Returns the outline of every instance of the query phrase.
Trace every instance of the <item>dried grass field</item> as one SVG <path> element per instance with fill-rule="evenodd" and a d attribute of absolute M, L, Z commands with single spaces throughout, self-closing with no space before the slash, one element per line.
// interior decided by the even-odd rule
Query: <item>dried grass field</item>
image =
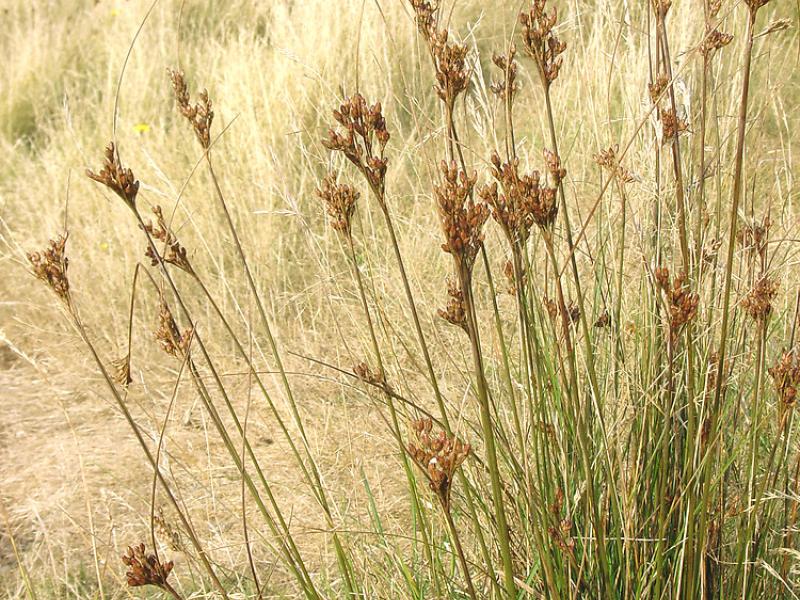
<path fill-rule="evenodd" d="M 268 0 L 0 0 L 0 396 L 0 597 L 12 599 L 213 598 L 503 598 L 800 598 L 800 440 L 796 413 L 800 376 L 800 189 L 794 178 L 800 167 L 800 3 L 790 0 Z"/>

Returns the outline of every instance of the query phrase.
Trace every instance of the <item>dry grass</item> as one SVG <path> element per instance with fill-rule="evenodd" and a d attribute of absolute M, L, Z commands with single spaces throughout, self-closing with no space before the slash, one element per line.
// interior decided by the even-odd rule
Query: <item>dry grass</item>
<path fill-rule="evenodd" d="M 255 362 L 293 435 L 298 436 L 289 403 L 195 136 L 175 108 L 166 68 L 178 65 L 187 73 L 190 93 L 205 85 L 214 104 L 213 163 L 300 407 L 310 448 L 333 506 L 333 520 L 345 535 L 368 597 L 397 598 L 408 594 L 401 577 L 375 569 L 387 555 L 423 554 L 411 541 L 408 486 L 388 421 L 387 399 L 307 356 L 349 371 L 372 352 L 345 242 L 330 226 L 316 189 L 331 168 L 360 190 L 354 260 L 369 277 L 371 310 L 379 317 L 388 373 L 410 399 L 437 413 L 381 212 L 360 179 L 324 148 L 332 108 L 357 90 L 380 102 L 391 135 L 386 182 L 402 255 L 454 428 L 461 432 L 476 423 L 467 337 L 437 319 L 453 260 L 442 251 L 435 188 L 446 135 L 428 54 L 407 2 L 386 1 L 157 2 L 124 62 L 150 1 L 44 3 L 7 0 L 0 46 L 0 159 L 0 594 L 13 598 L 113 598 L 127 595 L 119 556 L 129 544 L 150 540 L 150 469 L 84 346 L 53 295 L 31 276 L 24 252 L 42 247 L 68 223 L 71 292 L 104 363 L 127 354 L 131 282 L 136 263 L 149 264 L 144 238 L 123 202 L 84 176 L 85 168 L 97 168 L 107 141 L 115 137 L 124 165 L 133 167 L 141 183 L 139 206 L 149 219 L 149 206 L 162 205 L 191 261 Z M 649 99 L 648 35 L 643 3 L 560 1 L 559 36 L 569 44 L 552 97 L 574 235 L 593 208 L 604 181 L 592 156 L 614 144 L 632 143 L 623 161 L 636 180 L 626 187 L 627 237 L 620 238 L 620 198 L 612 185 L 593 215 L 576 255 L 589 294 L 587 319 L 594 323 L 621 279 L 620 309 L 625 346 L 639 348 L 646 328 L 642 264 L 654 266 L 650 243 L 653 197 L 675 198 L 666 145 L 660 191 L 652 175 L 654 144 Z M 153 448 L 169 410 L 162 464 L 230 594 L 253 594 L 241 525 L 242 482 L 186 374 L 174 393 L 180 362 L 165 358 L 152 336 L 159 308 L 149 289 L 134 319 L 132 369 L 126 403 Z M 747 221 L 770 210 L 771 270 L 782 282 L 772 313 L 767 365 L 772 365 L 791 335 L 798 288 L 797 136 L 800 125 L 798 7 L 787 0 L 773 0 L 759 18 L 759 32 L 780 17 L 790 19 L 793 27 L 755 40 L 741 214 Z M 241 416 L 248 413 L 247 433 L 317 583 L 336 579 L 335 549 L 323 515 L 238 352 L 201 293 L 187 300 Z M 479 0 L 445 2 L 452 26 L 478 63 L 455 109 L 465 160 L 489 182 L 491 154 L 505 145 L 503 111 L 489 87 L 499 74 L 489 58 L 519 34 L 517 3 L 488 8 Z M 745 5 L 725 2 L 725 30 L 736 35 L 714 75 L 714 112 L 719 118 L 720 184 L 709 184 L 709 239 L 719 237 L 724 258 L 741 84 Z M 678 105 L 689 112 L 685 186 L 697 189 L 698 112 L 701 61 L 691 51 L 704 36 L 697 2 L 676 1 L 668 20 Z M 513 115 L 520 160 L 542 166 L 541 150 L 551 139 L 534 63 L 520 58 L 520 90 Z M 295 580 L 271 546 L 274 542 L 248 499 L 249 531 L 258 572 L 270 593 L 291 595 Z M 490 294 L 483 276 L 476 275 L 476 296 L 489 388 L 504 387 Z M 180 550 L 169 550 L 183 594 L 216 597 L 183 533 Z M 487 225 L 486 243 L 498 290 L 508 252 L 500 229 Z M 600 363 L 603 389 L 619 391 L 619 407 L 642 391 L 616 382 L 610 352 Z M 667 209 L 661 236 L 677 266 L 681 241 L 679 215 Z M 496 298 L 508 336 L 517 330 L 515 297 L 500 293 Z M 730 357 L 747 365 L 755 350 L 738 324 Z M 750 287 L 744 267 L 733 274 L 735 304 Z M 376 534 L 366 480 L 391 545 Z M 624 270 L 615 269 L 621 238 L 625 245 Z M 544 266 L 548 253 L 540 246 L 531 258 Z M 173 526 L 177 519 L 164 499 L 158 499 Z M 797 452 L 796 425 L 789 444 Z M 619 430 L 628 427 L 620 407 Z"/>

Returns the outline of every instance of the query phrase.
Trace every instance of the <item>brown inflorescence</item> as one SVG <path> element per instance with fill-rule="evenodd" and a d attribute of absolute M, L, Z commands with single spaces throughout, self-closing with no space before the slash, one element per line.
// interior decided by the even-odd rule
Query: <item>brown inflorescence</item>
<path fill-rule="evenodd" d="M 605 169 L 622 184 L 633 183 L 636 179 L 632 173 L 621 165 L 617 156 L 619 151 L 619 145 L 616 144 L 604 149 L 594 156 L 594 160 L 597 164 Z"/>
<path fill-rule="evenodd" d="M 724 33 L 717 29 L 713 29 L 707 33 L 700 47 L 700 51 L 707 60 L 718 50 L 728 45 L 733 39 L 733 35 Z"/>
<path fill-rule="evenodd" d="M 168 305 L 162 295 L 160 299 L 159 307 L 158 326 L 154 335 L 155 338 L 165 353 L 176 358 L 182 358 L 187 356 L 191 342 L 193 331 L 191 327 L 181 333 Z"/>
<path fill-rule="evenodd" d="M 780 402 L 779 415 L 781 422 L 789 409 L 793 408 L 797 400 L 798 390 L 800 387 L 800 353 L 793 351 L 784 351 L 779 361 L 772 367 L 768 371 L 773 380 L 774 386 Z"/>
<path fill-rule="evenodd" d="M 445 239 L 442 249 L 453 256 L 456 262 L 465 275 L 470 275 L 478 252 L 483 244 L 483 227 L 489 215 L 488 207 L 482 202 L 475 203 L 471 196 L 477 179 L 477 172 L 469 175 L 458 169 L 454 161 L 448 164 L 442 160 L 441 169 L 443 178 L 441 184 L 434 186 L 434 192 L 438 207 Z"/>
<path fill-rule="evenodd" d="M 46 283 L 55 294 L 65 303 L 69 305 L 70 295 L 70 289 L 67 271 L 69 261 L 65 254 L 65 247 L 68 235 L 64 234 L 55 239 L 50 241 L 44 250 L 37 252 L 31 252 L 26 255 L 36 277 Z"/>
<path fill-rule="evenodd" d="M 185 77 L 183 71 L 173 70 L 168 70 L 170 77 L 177 106 L 182 115 L 189 121 L 202 147 L 207 151 L 210 147 L 211 143 L 210 130 L 214 115 L 212 108 L 212 103 L 205 88 L 199 94 L 199 102 L 192 104 Z"/>
<path fill-rule="evenodd" d="M 655 281 L 665 296 L 669 313 L 669 328 L 672 341 L 676 341 L 679 334 L 685 325 L 696 317 L 699 303 L 699 295 L 691 292 L 689 287 L 687 274 L 681 272 L 671 280 L 669 268 L 661 267 L 655 270 Z"/>
<path fill-rule="evenodd" d="M 430 487 L 437 496 L 445 510 L 449 510 L 453 478 L 456 472 L 466 459 L 471 450 L 470 444 L 461 442 L 457 437 L 449 436 L 446 432 L 441 430 L 434 434 L 432 420 L 427 418 L 413 421 L 411 425 L 416 435 L 416 440 L 408 444 L 407 449 L 410 456 L 423 472 L 429 481 Z"/>
<path fill-rule="evenodd" d="M 777 295 L 779 285 L 777 281 L 765 274 L 758 280 L 754 286 L 741 302 L 742 306 L 751 318 L 760 323 L 766 323 L 773 310 L 772 302 Z"/>
<path fill-rule="evenodd" d="M 140 224 L 140 228 L 147 233 L 154 239 L 163 243 L 165 249 L 162 258 L 164 262 L 171 264 L 183 270 L 190 275 L 195 275 L 189 260 L 186 249 L 179 243 L 175 235 L 166 222 L 164 218 L 162 210 L 160 206 L 156 206 L 151 210 L 156 218 L 155 223 L 151 222 Z M 158 266 L 160 263 L 159 257 L 154 250 L 152 246 L 148 244 L 144 254 L 151 260 L 152 266 Z"/>
<path fill-rule="evenodd" d="M 114 143 L 110 142 L 106 148 L 103 167 L 98 173 L 91 170 L 85 171 L 88 177 L 106 186 L 120 197 L 130 208 L 134 210 L 139 187 L 139 182 L 135 177 L 131 169 L 122 166 L 117 149 Z"/>
<path fill-rule="evenodd" d="M 743 249 L 749 253 L 758 255 L 764 261 L 766 261 L 767 248 L 771 223 L 769 216 L 767 216 L 760 222 L 755 221 L 740 227 L 737 233 L 737 238 Z"/>
<path fill-rule="evenodd" d="M 544 84 L 547 88 L 558 77 L 563 61 L 562 53 L 566 50 L 566 43 L 560 40 L 553 30 L 558 20 L 558 14 L 555 6 L 550 11 L 546 11 L 547 0 L 533 0 L 531 10 L 520 13 L 519 20 L 522 27 L 522 35 L 525 49 L 535 60 Z"/>
<path fill-rule="evenodd" d="M 511 43 L 507 53 L 503 54 L 494 53 L 492 59 L 493 64 L 502 72 L 503 78 L 490 84 L 490 89 L 495 95 L 512 100 L 519 89 L 517 78 L 518 65 L 515 59 L 516 51 L 516 45 Z"/>
<path fill-rule="evenodd" d="M 172 561 L 161 562 L 156 555 L 146 553 L 144 543 L 137 546 L 127 548 L 127 552 L 121 557 L 122 561 L 128 568 L 126 575 L 127 582 L 130 587 L 138 587 L 150 585 L 163 589 L 167 589 L 169 575 L 174 565 Z"/>
<path fill-rule="evenodd" d="M 328 137 L 323 140 L 323 145 L 330 150 L 340 152 L 364 174 L 371 186 L 379 192 L 379 198 L 382 197 L 388 160 L 383 156 L 384 149 L 390 137 L 388 133 L 380 102 L 369 106 L 362 94 L 356 93 L 353 97 L 346 99 L 333 114 L 342 131 L 329 128 Z"/>
<path fill-rule="evenodd" d="M 468 88 L 471 71 L 467 64 L 468 49 L 466 45 L 451 41 L 449 33 L 446 28 L 439 28 L 439 21 L 440 9 L 438 2 L 430 2 L 423 0 L 410 0 L 411 6 L 415 13 L 415 19 L 418 29 L 428 44 L 436 72 L 436 83 L 435 88 L 437 95 L 451 112 L 458 96 Z"/>
<path fill-rule="evenodd" d="M 317 190 L 317 195 L 324 201 L 333 228 L 349 237 L 351 233 L 352 217 L 354 213 L 357 201 L 360 195 L 352 186 L 337 183 L 335 174 L 329 173 L 322 181 L 321 186 Z"/>
<path fill-rule="evenodd" d="M 452 325 L 459 327 L 465 331 L 468 331 L 467 321 L 463 293 L 457 282 L 448 279 L 448 301 L 446 309 L 438 309 L 438 316 Z"/>
<path fill-rule="evenodd" d="M 385 375 L 381 370 L 375 371 L 365 362 L 363 361 L 353 366 L 353 371 L 356 377 L 364 383 L 388 390 Z"/>

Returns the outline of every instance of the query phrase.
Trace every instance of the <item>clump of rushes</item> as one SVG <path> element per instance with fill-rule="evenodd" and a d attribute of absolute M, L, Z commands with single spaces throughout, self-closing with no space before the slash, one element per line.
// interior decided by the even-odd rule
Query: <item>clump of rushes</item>
<path fill-rule="evenodd" d="M 134 547 L 129 547 L 121 559 L 128 568 L 126 575 L 127 582 L 130 587 L 154 586 L 168 593 L 176 599 L 182 598 L 167 580 L 174 566 L 172 561 L 163 562 L 154 554 L 147 554 L 144 543 Z"/>

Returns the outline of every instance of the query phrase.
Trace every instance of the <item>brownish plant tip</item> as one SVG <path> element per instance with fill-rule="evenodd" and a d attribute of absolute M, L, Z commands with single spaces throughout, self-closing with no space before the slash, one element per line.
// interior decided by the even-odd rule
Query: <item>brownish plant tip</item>
<path fill-rule="evenodd" d="M 466 310 L 463 293 L 456 281 L 448 279 L 448 301 L 446 309 L 438 309 L 438 316 L 452 325 L 456 326 L 467 332 L 468 330 L 466 314 Z"/>
<path fill-rule="evenodd" d="M 347 99 L 332 113 L 338 127 L 329 129 L 328 136 L 322 143 L 327 149 L 341 153 L 362 172 L 379 197 L 382 197 L 388 160 L 382 155 L 390 137 L 382 112 L 382 108 L 379 102 L 369 106 L 361 94 L 357 93 L 352 97 Z"/>
<path fill-rule="evenodd" d="M 516 158 L 508 162 L 502 162 L 496 151 L 491 158 L 492 167 L 491 172 L 497 182 L 479 187 L 478 194 L 491 209 L 492 217 L 500 226 L 512 247 L 521 247 L 527 240 L 534 221 L 534 206 L 541 191 L 539 171 L 534 171 L 529 174 L 519 174 L 519 159 Z M 498 182 L 503 192 L 498 191 Z"/>
<path fill-rule="evenodd" d="M 346 184 L 338 184 L 335 173 L 329 173 L 322 181 L 320 186 L 317 190 L 317 195 L 322 199 L 326 206 L 328 214 L 331 219 L 331 227 L 349 237 L 351 236 L 352 219 L 360 194 L 353 187 Z"/>
<path fill-rule="evenodd" d="M 136 200 L 139 188 L 139 184 L 130 168 L 123 167 L 120 160 L 118 151 L 114 143 L 110 142 L 106 148 L 103 166 L 99 173 L 91 170 L 85 171 L 88 177 L 104 185 L 120 197 L 132 210 L 136 210 Z"/>
<path fill-rule="evenodd" d="M 672 5 L 672 0 L 652 0 L 652 5 L 654 10 L 656 14 L 659 18 L 664 19 L 668 13 Z"/>
<path fill-rule="evenodd" d="M 69 261 L 65 254 L 65 247 L 68 236 L 66 233 L 50 241 L 47 246 L 41 251 L 27 253 L 27 258 L 31 265 L 34 276 L 42 281 L 65 303 L 69 305 L 70 297 L 70 289 L 67 271 Z"/>
<path fill-rule="evenodd" d="M 672 341 L 676 341 L 684 326 L 696 317 L 699 304 L 699 295 L 690 291 L 688 277 L 684 271 L 671 278 L 669 268 L 661 267 L 655 270 L 655 281 L 664 294 L 669 312 L 669 328 Z"/>
<path fill-rule="evenodd" d="M 477 172 L 470 175 L 459 169 L 453 160 L 449 165 L 443 160 L 441 164 L 442 183 L 433 187 L 438 207 L 445 239 L 442 249 L 453 256 L 459 268 L 467 277 L 471 274 L 475 259 L 483 243 L 483 227 L 489 215 L 489 210 L 484 202 L 473 202 L 472 192 L 477 180 Z"/>
<path fill-rule="evenodd" d="M 455 474 L 471 452 L 470 444 L 461 442 L 456 436 L 449 436 L 442 429 L 433 434 L 433 425 L 430 417 L 413 421 L 411 425 L 416 437 L 415 441 L 409 442 L 407 449 L 409 455 L 424 473 L 429 482 L 430 487 L 434 492 L 445 510 L 449 512 L 452 484 Z"/>
<path fill-rule="evenodd" d="M 113 380 L 122 387 L 127 389 L 132 382 L 131 371 L 130 358 L 129 356 L 125 356 L 111 361 L 111 371 Z"/>
<path fill-rule="evenodd" d="M 605 169 L 622 184 L 632 183 L 637 180 L 634 175 L 620 164 L 617 156 L 619 151 L 619 145 L 615 144 L 601 151 L 594 156 L 594 160 L 597 164 Z"/>
<path fill-rule="evenodd" d="M 187 328 L 182 334 L 177 324 L 165 299 L 161 295 L 159 305 L 159 309 L 158 322 L 154 337 L 166 354 L 175 358 L 182 358 L 188 355 L 190 345 L 193 334 L 192 328 Z"/>
<path fill-rule="evenodd" d="M 388 385 L 386 381 L 385 375 L 381 370 L 376 371 L 371 368 L 366 362 L 362 361 L 353 367 L 353 371 L 356 377 L 364 383 L 383 389 L 388 389 Z"/>
<path fill-rule="evenodd" d="M 515 59 L 517 50 L 516 45 L 512 42 L 509 47 L 508 52 L 504 54 L 494 53 L 492 59 L 493 64 L 501 71 L 502 79 L 494 82 L 490 85 L 490 90 L 496 95 L 512 101 L 514 97 L 519 89 L 519 84 L 517 83 L 518 65 Z"/>
<path fill-rule="evenodd" d="M 153 554 L 147 554 L 143 543 L 136 546 L 128 547 L 126 553 L 120 558 L 128 568 L 126 575 L 127 582 L 130 587 L 138 587 L 150 585 L 163 589 L 168 589 L 168 577 L 174 566 L 173 561 L 162 562 Z"/>
<path fill-rule="evenodd" d="M 554 30 L 559 17 L 555 6 L 550 11 L 546 10 L 547 0 L 533 0 L 530 10 L 521 12 L 518 19 L 522 27 L 522 36 L 524 47 L 536 63 L 544 86 L 549 87 L 558 76 L 563 62 L 562 54 L 566 49 L 566 43 L 560 40 Z"/>
<path fill-rule="evenodd" d="M 700 51 L 707 60 L 717 51 L 728 45 L 732 41 L 734 36 L 731 34 L 724 33 L 717 29 L 713 29 L 707 33 L 700 47 Z"/>
<path fill-rule="evenodd" d="M 771 223 L 769 216 L 767 216 L 760 222 L 755 221 L 741 226 L 737 232 L 737 240 L 741 245 L 743 250 L 751 254 L 760 257 L 762 261 L 766 261 L 767 250 Z"/>
<path fill-rule="evenodd" d="M 144 254 L 151 260 L 152 267 L 160 265 L 160 258 L 165 262 L 173 265 L 181 269 L 191 275 L 195 275 L 188 257 L 187 251 L 178 241 L 175 235 L 164 218 L 162 210 L 160 206 L 155 206 L 152 210 L 156 219 L 155 223 L 149 221 L 139 226 L 154 239 L 159 241 L 163 244 L 164 248 L 163 256 L 159 257 L 154 250 L 152 246 L 148 244 Z"/>
<path fill-rule="evenodd" d="M 779 361 L 772 367 L 768 371 L 773 380 L 775 390 L 780 401 L 779 414 L 780 422 L 788 411 L 795 406 L 800 385 L 800 354 L 794 351 L 784 351 Z"/>
<path fill-rule="evenodd" d="M 750 9 L 751 13 L 755 14 L 761 8 L 771 1 L 769 0 L 744 0 Z"/>
<path fill-rule="evenodd" d="M 772 313 L 773 309 L 772 303 L 778 293 L 779 285 L 777 281 L 767 275 L 763 275 L 756 283 L 747 295 L 742 299 L 741 303 L 742 307 L 752 319 L 762 324 L 766 323 Z"/>
<path fill-rule="evenodd" d="M 212 103 L 205 88 L 199 94 L 199 101 L 193 105 L 183 71 L 168 69 L 177 106 L 182 115 L 189 121 L 202 147 L 207 151 L 211 144 L 210 128 L 214 117 L 214 112 L 212 108 Z"/>

